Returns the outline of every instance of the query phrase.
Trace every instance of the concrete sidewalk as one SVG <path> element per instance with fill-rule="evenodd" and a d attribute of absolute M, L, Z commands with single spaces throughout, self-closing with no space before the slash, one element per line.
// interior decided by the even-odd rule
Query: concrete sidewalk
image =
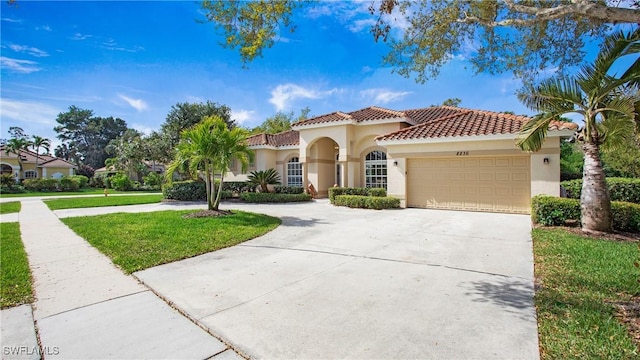
<path fill-rule="evenodd" d="M 68 228 L 39 200 L 22 200 L 22 209 L 19 216 L 21 232 L 34 280 L 35 301 L 33 314 L 41 344 L 40 350 L 46 358 L 87 359 L 141 359 L 174 358 L 203 359 L 223 357 L 241 358 L 224 344 L 187 319 L 160 299 L 147 288 L 115 267 L 111 261 Z M 3 352 L 21 346 L 18 331 L 24 331 L 24 323 L 30 318 L 23 315 L 22 326 L 15 325 L 10 328 L 2 328 Z M 34 354 L 27 345 L 17 358 L 28 358 Z M 7 311 L 3 310 L 3 321 Z"/>

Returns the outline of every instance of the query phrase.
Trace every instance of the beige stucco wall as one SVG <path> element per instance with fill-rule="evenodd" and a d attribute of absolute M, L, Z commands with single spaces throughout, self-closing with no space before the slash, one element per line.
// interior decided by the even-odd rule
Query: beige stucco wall
<path fill-rule="evenodd" d="M 531 197 L 542 194 L 556 196 L 560 196 L 560 138 L 556 137 L 548 137 L 540 151 L 531 154 L 530 162 L 531 172 Z M 545 158 L 549 160 L 548 164 L 543 163 Z"/>

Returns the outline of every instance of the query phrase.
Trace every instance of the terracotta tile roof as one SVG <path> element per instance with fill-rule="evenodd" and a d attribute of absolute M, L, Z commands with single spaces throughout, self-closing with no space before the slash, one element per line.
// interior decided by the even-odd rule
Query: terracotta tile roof
<path fill-rule="evenodd" d="M 295 145 L 299 145 L 299 132 L 294 130 L 290 130 L 275 134 L 269 134 L 263 133 L 250 136 L 247 140 L 249 146 L 256 146 L 265 145 L 277 147 L 282 146 Z"/>
<path fill-rule="evenodd" d="M 323 115 L 293 123 L 292 126 L 293 127 L 312 124 L 326 123 L 343 121 L 348 120 L 354 120 L 350 115 L 340 111 L 331 113 Z"/>
<path fill-rule="evenodd" d="M 28 150 L 21 150 L 20 153 L 21 160 L 24 162 L 29 162 L 36 163 L 36 153 L 32 151 Z M 40 154 L 38 161 L 39 165 L 57 159 L 56 157 L 49 155 L 44 154 Z M 4 158 L 17 158 L 17 155 L 13 153 L 7 153 L 5 144 L 0 147 L 0 156 Z M 67 163 L 70 164 L 72 163 Z"/>
<path fill-rule="evenodd" d="M 377 137 L 376 140 L 388 141 L 399 140 L 470 136 L 509 134 L 516 134 L 526 122 L 531 119 L 528 117 L 487 111 L 442 106 L 404 111 L 408 115 L 420 124 Z M 549 130 L 577 129 L 577 124 L 555 121 L 549 125 Z"/>
<path fill-rule="evenodd" d="M 39 164 L 40 167 L 74 167 L 76 166 L 72 163 L 67 161 L 59 158 L 54 158 Z"/>
<path fill-rule="evenodd" d="M 348 114 L 354 119 L 359 122 L 364 121 L 384 119 L 393 118 L 404 118 L 407 116 L 404 112 L 387 109 L 375 106 L 372 106 L 367 108 L 351 112 Z"/>

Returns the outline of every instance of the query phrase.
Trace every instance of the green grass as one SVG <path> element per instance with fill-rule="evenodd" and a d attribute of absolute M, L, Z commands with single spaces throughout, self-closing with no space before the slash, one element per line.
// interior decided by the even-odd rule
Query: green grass
<path fill-rule="evenodd" d="M 0 214 L 4 214 L 15 213 L 19 212 L 21 208 L 21 203 L 18 201 L 14 201 L 12 202 L 8 202 L 0 203 Z"/>
<path fill-rule="evenodd" d="M 171 262 L 231 246 L 262 235 L 276 228 L 282 222 L 277 218 L 264 215 L 238 211 L 229 216 L 184 219 L 183 216 L 194 211 L 163 211 L 134 214 L 120 213 L 96 216 L 66 218 L 61 220 L 91 244 L 109 257 L 126 272 L 130 273 L 158 265 Z"/>
<path fill-rule="evenodd" d="M 30 192 L 14 194 L 0 194 L 0 198 L 28 197 L 57 196 L 62 196 L 85 195 L 103 195 L 105 189 L 85 188 L 77 191 L 69 192 Z M 147 193 L 159 193 L 159 191 L 117 191 L 109 188 L 109 194 L 124 194 Z"/>
<path fill-rule="evenodd" d="M 11 223 L 0 223 L 0 300 L 1 308 L 5 308 L 18 305 L 32 302 L 32 287 L 30 271 L 25 251 L 20 236 L 19 223 L 13 222 Z"/>
<path fill-rule="evenodd" d="M 533 236 L 536 279 L 540 287 L 535 296 L 537 311 L 541 353 L 542 359 L 596 359 L 638 359 L 638 350 L 627 330 L 615 317 L 615 309 L 611 302 L 620 301 L 627 301 L 634 295 L 640 295 L 640 271 L 632 265 L 640 258 L 638 244 L 586 238 L 560 229 L 533 229 Z"/>
<path fill-rule="evenodd" d="M 79 208 L 131 205 L 140 204 L 158 203 L 163 199 L 163 194 L 152 194 L 150 195 L 113 196 L 64 198 L 47 200 L 44 201 L 47 206 L 52 210 Z"/>

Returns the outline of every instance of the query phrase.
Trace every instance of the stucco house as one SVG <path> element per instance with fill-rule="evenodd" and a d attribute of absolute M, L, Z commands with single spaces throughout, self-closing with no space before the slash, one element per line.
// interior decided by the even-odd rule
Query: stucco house
<path fill-rule="evenodd" d="M 36 168 L 36 153 L 29 150 L 20 150 L 19 155 L 6 152 L 6 146 L 2 145 L 0 148 L 0 172 L 3 174 L 12 174 L 18 180 L 38 178 L 59 178 L 66 176 L 74 175 L 77 168 L 75 164 L 53 156 L 44 154 L 40 154 L 38 158 L 38 164 Z"/>
<path fill-rule="evenodd" d="M 327 197 L 329 188 L 335 185 L 349 187 L 385 187 L 389 196 L 400 198 L 402 207 L 412 207 L 513 213 L 530 213 L 530 198 L 539 194 L 560 195 L 560 139 L 574 134 L 577 124 L 557 121 L 550 124 L 543 148 L 535 153 L 524 153 L 514 145 L 517 133 L 530 118 L 503 113 L 444 106 L 398 111 L 374 106 L 347 113 L 339 111 L 293 123 L 292 130 L 273 135 L 259 134 L 248 138 L 249 145 L 255 152 L 255 160 L 249 170 L 276 169 L 285 185 L 306 187 L 310 182 L 317 189 L 319 197 Z M 226 181 L 241 181 L 247 179 L 233 163 Z"/>

